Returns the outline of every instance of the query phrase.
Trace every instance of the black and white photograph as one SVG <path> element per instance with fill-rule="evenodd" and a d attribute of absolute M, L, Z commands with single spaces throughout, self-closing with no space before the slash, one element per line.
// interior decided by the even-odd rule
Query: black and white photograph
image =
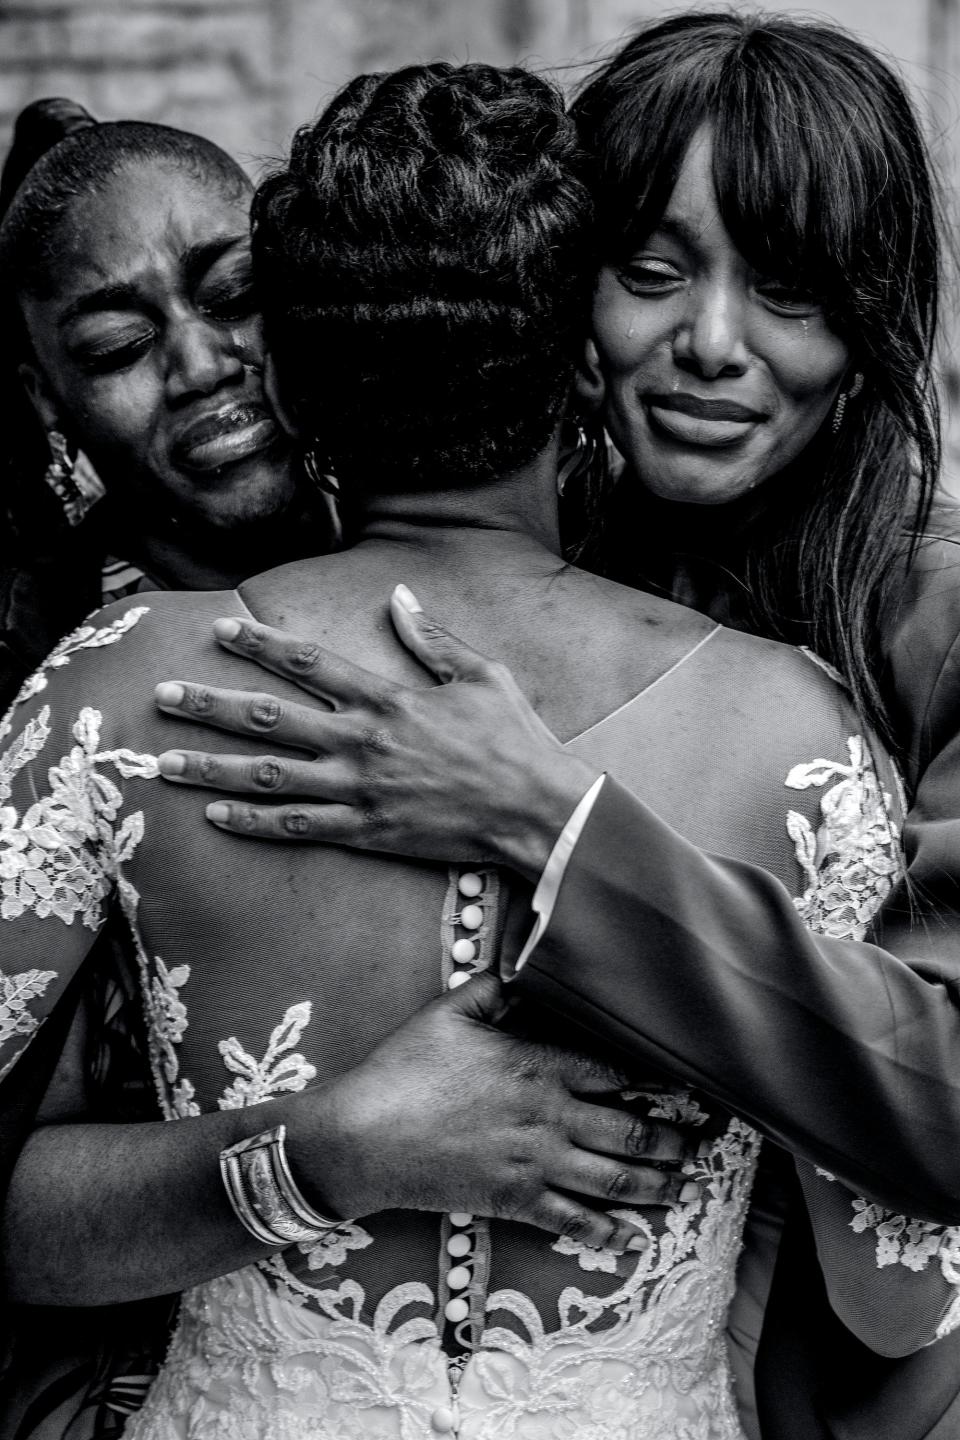
<path fill-rule="evenodd" d="M 0 0 L 0 1440 L 960 1440 L 960 0 L 827 0 L 821 7 L 631 0 Z"/>

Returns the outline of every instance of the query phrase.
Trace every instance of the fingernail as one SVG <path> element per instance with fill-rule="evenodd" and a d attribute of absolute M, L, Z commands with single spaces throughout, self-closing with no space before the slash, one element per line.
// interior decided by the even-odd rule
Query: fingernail
<path fill-rule="evenodd" d="M 241 629 L 241 622 L 232 618 L 225 618 L 215 620 L 213 627 L 214 633 L 219 640 L 231 642 L 237 638 Z"/>
<path fill-rule="evenodd" d="M 626 1246 L 626 1251 L 639 1252 L 643 1252 L 648 1248 L 649 1244 L 647 1237 L 638 1234 L 629 1239 Z"/>
<path fill-rule="evenodd" d="M 682 1203 L 691 1203 L 699 1198 L 700 1194 L 700 1187 L 696 1182 L 688 1181 L 682 1187 L 679 1194 L 679 1198 Z"/>
<path fill-rule="evenodd" d="M 176 707 L 182 704 L 184 697 L 184 687 L 180 684 L 172 682 L 162 682 L 155 687 L 155 698 L 159 706 Z"/>
<path fill-rule="evenodd" d="M 228 803 L 220 801 L 210 803 L 206 808 L 206 817 L 212 822 L 216 824 L 223 824 L 227 822 L 229 818 L 230 810 Z"/>
<path fill-rule="evenodd" d="M 396 585 L 394 595 L 400 605 L 409 613 L 415 614 L 422 613 L 422 607 L 416 597 L 403 583 Z"/>
<path fill-rule="evenodd" d="M 162 775 L 171 777 L 182 775 L 186 769 L 186 761 L 183 752 L 171 751 L 162 753 L 158 758 L 158 767 Z"/>

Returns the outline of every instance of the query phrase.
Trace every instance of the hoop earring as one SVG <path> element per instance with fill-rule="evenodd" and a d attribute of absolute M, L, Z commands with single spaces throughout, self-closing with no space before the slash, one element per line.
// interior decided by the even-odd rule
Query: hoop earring
<path fill-rule="evenodd" d="M 569 423 L 575 427 L 575 436 L 572 448 L 561 454 L 557 474 L 557 494 L 562 496 L 569 482 L 579 480 L 590 473 L 595 463 L 601 442 L 595 432 L 588 430 L 580 419 L 571 417 Z"/>
<path fill-rule="evenodd" d="M 864 377 L 861 372 L 855 372 L 853 380 L 848 391 L 839 393 L 836 403 L 832 421 L 832 428 L 834 435 L 840 430 L 848 400 L 856 399 L 863 387 Z"/>
<path fill-rule="evenodd" d="M 338 496 L 340 492 L 340 485 L 336 476 L 328 469 L 323 469 L 323 462 L 319 459 L 315 448 L 311 447 L 303 452 L 302 461 L 305 473 L 311 482 L 321 491 L 332 496 Z"/>
<path fill-rule="evenodd" d="M 44 474 L 44 481 L 57 496 L 61 503 L 67 523 L 72 527 L 77 526 L 89 511 L 105 494 L 105 487 L 90 461 L 82 451 L 78 451 L 75 457 L 70 454 L 67 440 L 60 431 L 53 429 L 47 432 L 51 458 Z"/>

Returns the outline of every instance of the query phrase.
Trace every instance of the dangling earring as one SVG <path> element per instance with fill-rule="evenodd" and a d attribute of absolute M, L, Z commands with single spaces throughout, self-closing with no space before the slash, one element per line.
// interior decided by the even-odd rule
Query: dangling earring
<path fill-rule="evenodd" d="M 313 484 L 324 493 L 335 496 L 339 495 L 340 487 L 337 477 L 328 469 L 324 469 L 314 447 L 310 447 L 303 454 L 303 464 L 305 472 Z"/>
<path fill-rule="evenodd" d="M 835 434 L 840 430 L 848 400 L 855 399 L 862 389 L 864 382 L 864 375 L 860 372 L 855 372 L 853 380 L 848 391 L 839 393 L 836 403 L 832 423 L 832 429 Z"/>
<path fill-rule="evenodd" d="M 590 473 L 595 465 L 601 442 L 595 430 L 588 430 L 583 421 L 570 416 L 568 424 L 574 427 L 575 432 L 572 446 L 562 448 L 557 473 L 557 494 L 562 496 L 570 480 L 579 480 Z"/>
<path fill-rule="evenodd" d="M 46 433 L 51 456 L 43 478 L 59 499 L 70 527 L 77 526 L 92 507 L 105 493 L 105 487 L 88 458 L 79 450 L 74 458 L 70 455 L 68 443 L 64 435 L 54 428 Z"/>

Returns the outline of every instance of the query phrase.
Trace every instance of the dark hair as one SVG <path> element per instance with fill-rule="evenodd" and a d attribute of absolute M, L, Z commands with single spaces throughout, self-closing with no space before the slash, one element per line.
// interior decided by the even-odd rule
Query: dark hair
<path fill-rule="evenodd" d="M 318 120 L 296 134 L 288 165 L 261 184 L 253 206 L 253 248 L 268 343 L 286 400 L 306 440 L 319 442 L 335 473 L 345 480 L 411 488 L 458 479 L 468 483 L 528 463 L 548 442 L 565 403 L 576 346 L 587 315 L 593 267 L 588 192 L 575 173 L 576 134 L 556 88 L 523 70 L 437 63 L 359 77 L 343 88 Z"/>
<path fill-rule="evenodd" d="M 773 482 L 767 509 L 748 535 L 743 555 L 730 559 L 749 599 L 748 623 L 771 636 L 810 645 L 844 672 L 864 713 L 891 739 L 879 686 L 881 614 L 903 565 L 903 529 L 910 527 L 909 553 L 927 518 L 940 462 L 939 408 L 931 374 L 939 285 L 938 199 L 921 130 L 905 87 L 887 63 L 847 32 L 833 25 L 777 16 L 709 12 L 684 14 L 642 28 L 588 83 L 571 107 L 588 162 L 604 259 L 619 262 L 652 230 L 666 206 L 691 140 L 704 123 L 713 129 L 713 172 L 721 216 L 739 251 L 758 272 L 810 290 L 823 301 L 830 324 L 851 349 L 851 368 L 866 379 L 836 436 L 826 424 L 789 473 Z M 614 571 L 629 567 L 629 538 L 622 525 L 630 500 L 623 486 L 607 534 L 607 560 Z"/>
<path fill-rule="evenodd" d="M 0 181 L 0 274 L 4 293 L 44 294 L 47 268 L 63 221 L 76 199 L 96 192 L 129 163 L 162 162 L 202 180 L 215 175 L 239 195 L 249 187 L 249 180 L 240 165 L 226 152 L 205 137 L 158 124 L 127 120 L 98 123 L 71 100 L 52 99 L 35 101 L 20 114 Z"/>
<path fill-rule="evenodd" d="M 0 180 L 0 320 L 4 342 L 0 366 L 4 441 L 0 469 L 0 507 L 4 519 L 0 566 L 0 700 L 12 682 L 3 675 L 3 644 L 24 668 L 39 661 L 57 639 L 100 602 L 99 568 L 103 550 L 97 507 L 76 531 L 68 531 L 59 503 L 42 479 L 49 457 L 45 434 L 17 374 L 19 364 L 30 355 L 30 344 L 19 303 L 21 294 L 44 294 L 48 283 L 48 268 L 74 201 L 98 190 L 127 165 L 158 160 L 202 178 L 214 175 L 241 194 L 250 184 L 242 168 L 225 152 L 205 138 L 164 126 L 132 121 L 99 124 L 83 108 L 64 98 L 35 101 L 20 113 Z"/>

